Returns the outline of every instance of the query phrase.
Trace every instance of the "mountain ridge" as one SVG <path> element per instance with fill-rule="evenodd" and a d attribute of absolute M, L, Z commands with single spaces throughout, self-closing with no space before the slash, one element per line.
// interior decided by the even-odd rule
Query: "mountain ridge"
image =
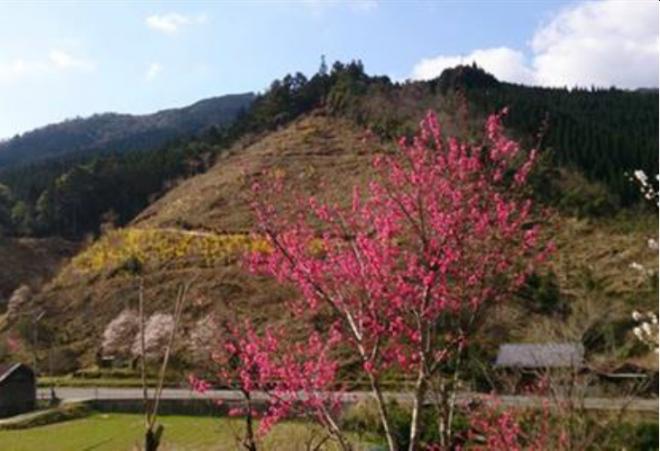
<path fill-rule="evenodd" d="M 198 134 L 208 127 L 226 125 L 241 111 L 248 107 L 255 97 L 253 92 L 219 96 L 203 99 L 187 106 L 160 110 L 153 113 L 135 115 L 131 114 L 110 112 L 94 114 L 88 117 L 71 119 L 37 128 L 0 142 L 0 168 L 13 165 L 24 164 L 81 152 L 89 153 L 106 151 L 149 150 L 159 147 L 176 138 Z"/>

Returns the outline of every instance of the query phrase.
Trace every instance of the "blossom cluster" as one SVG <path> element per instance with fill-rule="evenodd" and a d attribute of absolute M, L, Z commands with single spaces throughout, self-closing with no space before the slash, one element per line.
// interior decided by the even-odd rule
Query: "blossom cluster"
<path fill-rule="evenodd" d="M 652 312 L 641 313 L 635 310 L 632 315 L 633 319 L 639 324 L 633 330 L 634 335 L 642 342 L 657 353 L 660 351 L 659 338 L 659 328 L 657 315 Z"/>
<path fill-rule="evenodd" d="M 146 322 L 144 328 L 144 354 L 146 359 L 153 359 L 163 355 L 167 347 L 169 338 L 175 325 L 175 318 L 170 314 L 157 312 L 150 316 Z M 138 356 L 142 355 L 142 346 L 140 334 L 135 337 L 131 350 L 134 356 Z"/>
<path fill-rule="evenodd" d="M 640 170 L 635 170 L 633 174 L 632 180 L 636 180 L 640 190 L 645 199 L 655 203 L 656 205 L 660 206 L 660 201 L 659 194 L 649 179 L 648 175 L 644 171 Z M 655 179 L 658 181 L 660 176 L 656 175 Z"/>
<path fill-rule="evenodd" d="M 131 344 L 134 340 L 139 330 L 139 320 L 136 312 L 129 309 L 125 309 L 107 325 L 103 333 L 102 348 L 104 354 L 110 356 L 115 356 L 119 357 L 127 355 Z"/>
<path fill-rule="evenodd" d="M 642 313 L 635 311 L 631 315 L 638 325 L 632 330 L 637 339 L 658 353 L 660 348 L 659 345 L 659 335 L 658 318 L 656 314 L 652 312 Z M 640 190 L 646 199 L 660 206 L 659 199 L 659 193 L 649 181 L 649 179 L 645 172 L 638 170 L 635 171 L 633 180 L 637 180 Z M 638 262 L 634 262 L 629 266 L 645 277 L 653 277 L 656 273 L 655 268 L 647 268 Z M 658 251 L 658 241 L 654 239 L 650 238 L 647 243 L 648 248 L 653 251 Z M 659 178 L 656 174 L 656 180 Z"/>
<path fill-rule="evenodd" d="M 288 344 L 283 337 L 283 331 L 270 328 L 259 334 L 249 321 L 240 327 L 214 322 L 219 326 L 215 351 L 212 356 L 217 372 L 216 383 L 242 392 L 248 401 L 257 393 L 265 395 L 267 406 L 261 417 L 259 432 L 264 435 L 279 421 L 293 416 L 311 415 L 322 424 L 333 423 L 341 405 L 341 392 L 335 384 L 337 365 L 330 355 L 331 350 L 339 343 L 340 338 L 335 327 L 325 336 L 317 332 L 311 333 L 306 341 Z M 237 416 L 260 416 L 251 403 L 247 401 L 244 406 L 231 409 L 230 414 Z M 211 383 L 193 376 L 189 379 L 194 390 L 203 392 L 211 388 Z"/>

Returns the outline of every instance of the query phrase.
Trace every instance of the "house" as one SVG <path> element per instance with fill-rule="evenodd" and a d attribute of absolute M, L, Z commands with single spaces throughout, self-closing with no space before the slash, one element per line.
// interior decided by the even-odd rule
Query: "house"
<path fill-rule="evenodd" d="M 27 366 L 19 363 L 13 364 L 0 364 L 0 418 L 12 416 L 34 410 L 36 405 L 36 379 L 33 370 Z"/>
<path fill-rule="evenodd" d="M 495 365 L 496 369 L 504 389 L 510 392 L 518 392 L 526 387 L 533 385 L 540 377 L 552 373 L 556 375 L 563 375 L 577 377 L 585 367 L 583 344 L 575 343 L 546 343 L 544 344 L 505 344 L 500 346 Z"/>

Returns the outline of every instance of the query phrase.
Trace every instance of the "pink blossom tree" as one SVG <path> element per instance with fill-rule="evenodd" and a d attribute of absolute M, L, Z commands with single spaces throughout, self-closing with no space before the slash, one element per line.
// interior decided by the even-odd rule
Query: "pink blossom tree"
<path fill-rule="evenodd" d="M 342 433 L 337 418 L 340 411 L 342 393 L 335 384 L 336 364 L 329 353 L 341 340 L 335 328 L 325 337 L 318 333 L 311 333 L 306 341 L 293 344 L 283 338 L 283 331 L 270 328 L 259 334 L 249 321 L 241 327 L 235 327 L 225 322 L 221 326 L 216 343 L 217 349 L 212 358 L 217 370 L 216 384 L 238 391 L 243 395 L 242 406 L 231 408 L 228 414 L 245 418 L 245 434 L 239 441 L 242 447 L 249 451 L 257 451 L 258 438 L 268 433 L 275 424 L 284 419 L 294 417 L 309 416 L 323 426 L 344 451 L 351 449 L 348 441 Z M 190 383 L 197 392 L 204 392 L 212 387 L 214 383 L 191 376 Z M 261 396 L 260 402 L 265 403 L 260 416 L 255 405 L 256 395 Z M 258 429 L 254 429 L 257 416 L 261 419 Z"/>
<path fill-rule="evenodd" d="M 457 371 L 447 377 L 449 367 L 460 368 L 464 351 L 493 307 L 507 299 L 549 250 L 539 237 L 539 226 L 532 220 L 532 204 L 525 186 L 537 152 L 523 152 L 518 143 L 507 137 L 501 124 L 505 111 L 488 119 L 483 144 L 460 143 L 457 139 L 444 137 L 434 114 L 429 113 L 421 123 L 419 133 L 412 140 L 400 139 L 398 152 L 378 156 L 373 163 L 379 177 L 365 190 L 354 188 L 352 203 L 347 207 L 310 197 L 298 199 L 290 212 L 282 213 L 270 203 L 274 192 L 284 189 L 280 179 L 268 187 L 256 183 L 254 204 L 258 226 L 255 238 L 268 240 L 270 250 L 253 252 L 250 266 L 254 272 L 276 276 L 280 282 L 296 286 L 302 294 L 299 300 L 286 305 L 299 318 L 302 311 L 328 314 L 349 348 L 359 360 L 377 403 L 389 450 L 397 449 L 382 386 L 382 374 L 392 367 L 413 377 L 410 450 L 419 449 L 419 414 L 431 388 L 439 385 L 438 401 L 443 446 L 449 445 Z"/>
<path fill-rule="evenodd" d="M 501 407 L 495 398 L 489 404 L 481 406 L 473 412 L 470 418 L 470 429 L 468 438 L 469 448 L 478 451 L 541 451 L 549 449 L 560 451 L 567 451 L 574 448 L 569 447 L 564 431 L 560 428 L 554 427 L 550 407 L 547 402 L 538 408 L 523 410 L 508 410 Z"/>

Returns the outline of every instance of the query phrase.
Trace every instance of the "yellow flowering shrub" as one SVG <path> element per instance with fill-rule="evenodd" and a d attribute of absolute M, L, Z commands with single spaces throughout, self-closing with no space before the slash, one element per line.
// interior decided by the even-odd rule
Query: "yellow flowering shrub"
<path fill-rule="evenodd" d="M 189 258 L 201 259 L 204 265 L 209 267 L 236 258 L 250 250 L 267 250 L 269 245 L 263 240 L 255 240 L 246 234 L 221 234 L 199 233 L 166 229 L 152 229 L 126 228 L 112 231 L 98 240 L 88 248 L 73 259 L 72 264 L 77 271 L 88 274 L 123 267 L 128 261 L 141 266 L 162 264 Z"/>

